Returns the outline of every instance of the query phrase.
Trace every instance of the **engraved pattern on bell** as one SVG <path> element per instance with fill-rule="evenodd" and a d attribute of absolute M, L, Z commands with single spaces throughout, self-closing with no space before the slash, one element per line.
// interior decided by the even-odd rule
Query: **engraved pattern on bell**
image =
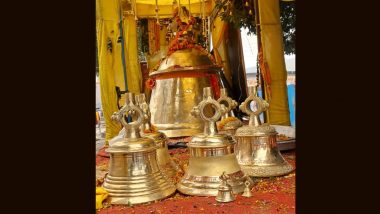
<path fill-rule="evenodd" d="M 264 177 L 279 176 L 287 174 L 293 171 L 293 167 L 283 158 L 277 146 L 276 137 L 276 129 L 268 124 L 261 124 L 259 117 L 260 113 L 261 113 L 268 109 L 269 105 L 268 103 L 257 96 L 256 87 L 249 87 L 249 92 L 250 94 L 246 100 L 240 105 L 240 109 L 244 112 L 250 115 L 249 124 L 237 129 L 235 135 L 236 142 L 235 149 L 235 154 L 243 172 L 252 177 Z"/>
<path fill-rule="evenodd" d="M 204 132 L 193 137 L 188 146 L 190 153 L 189 164 L 184 176 L 177 185 L 177 188 L 181 193 L 189 195 L 208 196 L 216 196 L 218 193 L 218 188 L 221 183 L 219 176 L 224 172 L 232 179 L 230 183 L 233 193 L 240 193 L 244 191 L 244 182 L 247 178 L 241 170 L 234 153 L 233 154 L 234 141 L 230 136 L 217 133 L 216 122 L 221 116 L 225 112 L 216 100 L 213 99 L 210 86 L 204 89 L 204 99 L 193 109 L 192 114 L 202 118 L 205 124 L 204 127 Z"/>
<path fill-rule="evenodd" d="M 109 193 L 111 204 L 138 204 L 166 198 L 174 193 L 176 189 L 174 184 L 160 169 L 157 164 L 156 151 L 157 147 L 152 139 L 141 137 L 139 128 L 143 122 L 143 112 L 139 107 L 132 105 L 124 105 L 120 111 L 114 114 L 112 118 L 119 121 L 125 127 L 125 134 L 123 138 L 119 139 L 111 145 L 106 151 L 110 154 L 109 171 L 103 184 L 104 189 Z M 126 116 L 134 113 L 137 115 L 137 120 L 129 123 L 126 120 Z"/>

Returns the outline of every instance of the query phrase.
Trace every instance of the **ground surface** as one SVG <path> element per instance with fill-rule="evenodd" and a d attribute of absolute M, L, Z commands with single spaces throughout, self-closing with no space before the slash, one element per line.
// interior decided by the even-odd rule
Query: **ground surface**
<path fill-rule="evenodd" d="M 219 203 L 215 201 L 215 197 L 196 197 L 183 195 L 177 191 L 172 197 L 156 202 L 141 205 L 127 206 L 117 206 L 105 204 L 105 208 L 98 210 L 100 214 L 112 213 L 116 214 L 125 213 L 244 213 L 261 213 L 265 214 L 278 213 L 295 213 L 295 171 L 287 176 L 261 179 L 254 179 L 254 185 L 251 191 L 253 195 L 250 199 L 237 195 L 235 201 L 228 203 Z M 96 157 L 97 185 L 100 186 L 107 171 L 109 159 L 102 148 Z M 188 163 L 189 154 L 186 148 L 169 149 L 170 154 L 174 161 L 178 163 L 185 169 Z M 283 152 L 283 155 L 289 163 L 295 167 L 295 151 Z"/>
<path fill-rule="evenodd" d="M 295 183 L 296 173 L 294 172 L 286 176 L 271 178 L 254 179 L 254 185 L 251 191 L 253 196 L 249 198 L 242 197 L 241 195 L 236 195 L 236 200 L 229 203 L 220 203 L 215 201 L 215 197 L 201 197 L 187 196 L 182 194 L 177 191 L 174 195 L 169 198 L 156 202 L 141 205 L 127 206 L 115 206 L 104 203 L 105 207 L 97 211 L 100 214 L 143 213 L 222 213 L 237 213 L 241 214 L 250 213 L 270 214 L 275 213 L 295 213 Z M 101 186 L 105 175 L 108 170 L 109 157 L 104 148 L 104 136 L 105 128 L 104 121 L 101 119 L 100 129 L 96 125 L 96 176 L 97 186 Z M 172 158 L 185 170 L 187 166 L 189 156 L 187 148 L 177 148 L 168 150 Z M 286 159 L 295 169 L 296 158 L 295 151 L 281 152 Z M 168 143 L 170 147 L 177 145 L 183 145 L 191 139 L 189 138 L 178 138 L 174 139 L 170 139 Z"/>

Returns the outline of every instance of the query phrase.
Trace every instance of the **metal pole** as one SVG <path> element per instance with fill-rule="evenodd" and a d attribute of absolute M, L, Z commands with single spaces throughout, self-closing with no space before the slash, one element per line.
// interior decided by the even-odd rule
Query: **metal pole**
<path fill-rule="evenodd" d="M 119 1 L 119 14 L 120 24 L 119 24 L 121 39 L 121 46 L 122 44 L 121 51 L 123 53 L 121 53 L 123 69 L 124 76 L 125 90 L 126 91 L 128 91 L 127 75 L 125 57 L 125 52 L 124 39 L 123 22 L 123 13 L 122 8 L 121 1 Z"/>
<path fill-rule="evenodd" d="M 258 4 L 258 0 L 253 0 L 254 5 L 255 17 L 255 22 L 257 38 L 258 50 L 260 50 L 261 46 L 261 28 L 260 21 Z M 258 64 L 257 67 L 257 75 L 259 75 L 260 80 L 257 84 L 260 82 L 260 83 L 262 94 L 263 99 L 265 99 L 266 95 L 265 90 L 265 83 L 261 74 L 259 63 L 256 64 Z M 268 122 L 268 111 L 265 111 L 264 114 L 264 122 Z M 257 56 L 257 61 L 258 63 L 258 54 Z"/>

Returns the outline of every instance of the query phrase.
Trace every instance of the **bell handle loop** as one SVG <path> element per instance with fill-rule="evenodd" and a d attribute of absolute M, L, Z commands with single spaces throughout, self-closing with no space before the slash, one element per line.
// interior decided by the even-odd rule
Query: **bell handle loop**
<path fill-rule="evenodd" d="M 216 101 L 219 102 L 222 106 L 224 102 L 225 103 L 229 104 L 228 105 L 228 106 L 223 105 L 228 109 L 226 111 L 228 112 L 236 108 L 237 106 L 237 102 L 228 96 L 225 88 L 222 88 L 221 91 L 219 99 Z"/>
<path fill-rule="evenodd" d="M 266 111 L 269 107 L 269 106 L 268 102 L 267 102 L 260 97 L 257 96 L 256 92 L 255 87 L 249 87 L 250 94 L 244 102 L 243 101 L 239 107 L 239 109 L 245 113 L 246 113 L 251 116 L 257 116 L 261 114 L 262 112 Z M 256 105 L 257 110 L 252 110 L 250 106 L 251 102 L 254 102 Z"/>
<path fill-rule="evenodd" d="M 115 112 L 112 117 L 112 119 L 119 121 L 125 128 L 126 129 L 136 129 L 140 127 L 143 122 L 144 115 L 142 111 L 139 107 L 132 105 L 124 105 L 120 110 L 119 112 Z M 124 115 L 130 111 L 133 111 L 137 113 L 138 114 L 137 119 L 138 117 L 137 121 L 136 121 L 129 123 L 126 121 Z"/>
<path fill-rule="evenodd" d="M 198 107 L 199 111 L 199 114 L 202 119 L 208 122 L 215 122 L 219 120 L 223 113 L 227 112 L 227 108 L 225 106 L 224 108 L 215 100 L 210 97 L 206 98 L 208 99 L 202 101 L 199 105 Z M 215 112 L 213 116 L 209 117 L 204 113 L 206 107 L 208 106 L 211 105 L 215 110 Z"/>

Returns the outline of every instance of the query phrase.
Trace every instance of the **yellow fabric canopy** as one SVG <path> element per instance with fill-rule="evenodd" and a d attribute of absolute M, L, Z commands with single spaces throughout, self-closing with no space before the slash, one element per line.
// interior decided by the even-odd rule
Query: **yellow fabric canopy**
<path fill-rule="evenodd" d="M 139 4 L 151 4 L 155 5 L 156 4 L 156 0 L 136 0 L 136 3 Z M 157 4 L 160 5 L 171 5 L 173 4 L 173 0 L 157 0 Z M 189 0 L 176 0 L 177 2 L 180 1 L 181 5 L 187 5 L 189 2 Z M 198 3 L 202 1 L 200 0 L 190 0 L 190 4 L 194 3 Z"/>

